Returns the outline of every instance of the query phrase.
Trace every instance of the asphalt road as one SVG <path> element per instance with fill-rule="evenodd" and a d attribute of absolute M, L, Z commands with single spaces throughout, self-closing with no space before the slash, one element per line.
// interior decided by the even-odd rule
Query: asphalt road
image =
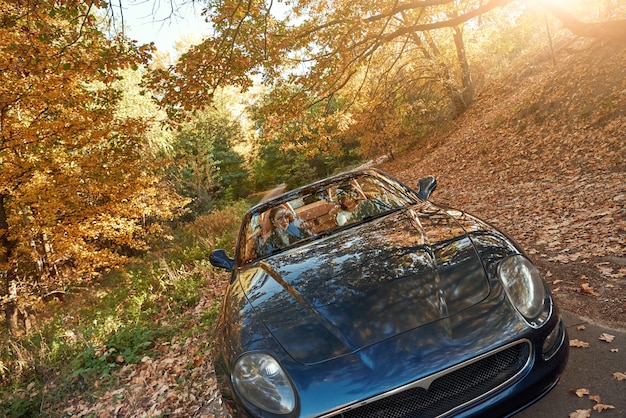
<path fill-rule="evenodd" d="M 590 344 L 588 348 L 570 347 L 569 361 L 559 383 L 551 392 L 538 402 L 515 416 L 515 418 L 548 418 L 569 417 L 571 413 L 581 410 L 589 410 L 591 415 L 580 415 L 601 418 L 626 417 L 626 380 L 618 380 L 612 375 L 616 372 L 626 374 L 626 332 L 622 330 L 610 329 L 594 323 L 587 319 L 581 318 L 567 312 L 562 312 L 569 335 L 570 341 L 576 339 Z M 591 394 L 600 396 L 602 404 L 614 406 L 614 409 L 605 409 L 600 412 L 592 408 L 598 403 L 590 398 Z M 579 397 L 569 388 L 578 389 L 587 389 L 590 394 Z M 613 342 L 609 343 L 599 339 L 603 333 L 614 336 Z"/>

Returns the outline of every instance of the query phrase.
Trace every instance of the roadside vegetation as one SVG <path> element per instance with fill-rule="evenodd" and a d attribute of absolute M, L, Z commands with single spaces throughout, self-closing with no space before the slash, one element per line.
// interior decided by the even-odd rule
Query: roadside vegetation
<path fill-rule="evenodd" d="M 63 409 L 78 399 L 87 403 L 117 384 L 119 374 L 129 366 L 144 362 L 157 355 L 174 341 L 183 342 L 191 336 L 201 336 L 209 345 L 214 321 L 218 313 L 216 293 L 222 291 L 224 280 L 228 281 L 228 275 L 216 273 L 208 263 L 208 253 L 216 247 L 231 248 L 242 215 L 251 202 L 241 201 L 225 209 L 213 211 L 173 230 L 169 240 L 161 242 L 141 262 L 129 265 L 124 271 L 111 272 L 96 284 L 83 288 L 68 288 L 61 299 L 46 303 L 45 317 L 39 317 L 31 332 L 17 336 L 3 335 L 0 356 L 0 378 L 2 382 L 0 404 L 0 415 L 10 417 L 41 416 L 63 416 Z M 197 316 L 192 315 L 190 309 L 200 305 L 206 310 Z"/>

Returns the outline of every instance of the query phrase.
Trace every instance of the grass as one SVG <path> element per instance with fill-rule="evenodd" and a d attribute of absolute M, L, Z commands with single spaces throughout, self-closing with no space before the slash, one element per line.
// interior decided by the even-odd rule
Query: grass
<path fill-rule="evenodd" d="M 118 372 L 125 365 L 138 363 L 146 355 L 158 355 L 152 349 L 159 343 L 189 332 L 210 334 L 217 316 L 218 306 L 193 318 L 186 313 L 200 301 L 204 290 L 215 276 L 212 267 L 207 261 L 209 252 L 218 247 L 231 249 L 235 246 L 233 240 L 243 212 L 250 206 L 248 202 L 241 202 L 230 207 L 198 218 L 192 224 L 182 225 L 175 230 L 173 239 L 145 257 L 142 263 L 128 266 L 126 270 L 112 273 L 87 289 L 75 289 L 68 292 L 64 301 L 46 304 L 43 321 L 28 334 L 17 337 L 2 336 L 0 342 L 0 416 L 13 417 L 31 417 L 48 416 L 57 405 L 77 394 L 92 392 L 94 396 L 115 384 Z"/>

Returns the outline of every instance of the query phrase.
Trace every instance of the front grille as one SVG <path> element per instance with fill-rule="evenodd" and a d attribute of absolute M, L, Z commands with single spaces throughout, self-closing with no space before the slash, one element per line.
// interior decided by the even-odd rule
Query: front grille
<path fill-rule="evenodd" d="M 503 385 L 516 377 L 529 361 L 530 353 L 530 343 L 522 342 L 491 354 L 469 364 L 454 368 L 434 380 L 428 389 L 413 386 L 408 389 L 374 401 L 336 415 L 336 417 L 351 418 L 389 418 L 436 417 L 451 411 L 460 406 L 468 403 Z"/>

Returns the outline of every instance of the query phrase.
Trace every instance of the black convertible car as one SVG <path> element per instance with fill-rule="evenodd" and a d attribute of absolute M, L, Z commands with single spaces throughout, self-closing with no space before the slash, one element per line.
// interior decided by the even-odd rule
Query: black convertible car
<path fill-rule="evenodd" d="M 213 345 L 215 369 L 222 395 L 233 416 L 274 417 L 369 417 L 510 416 L 538 400 L 555 386 L 567 362 L 568 348 L 565 328 L 545 283 L 537 268 L 511 239 L 488 224 L 464 212 L 435 205 L 427 200 L 437 184 L 433 176 L 420 179 L 417 192 L 378 170 L 360 170 L 339 175 L 284 194 L 252 208 L 244 217 L 234 258 L 230 258 L 223 249 L 211 253 L 211 264 L 233 271 Z"/>

